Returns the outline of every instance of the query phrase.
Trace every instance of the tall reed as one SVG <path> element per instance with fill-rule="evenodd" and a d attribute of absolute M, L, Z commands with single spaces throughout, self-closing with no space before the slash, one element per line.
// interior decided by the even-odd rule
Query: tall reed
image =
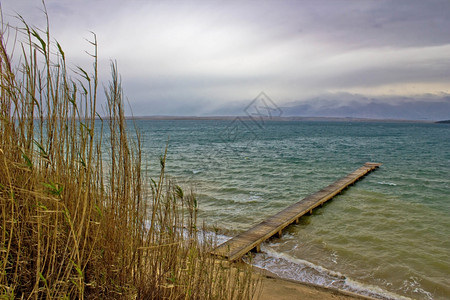
<path fill-rule="evenodd" d="M 194 195 L 167 179 L 165 166 L 167 150 L 161 157 L 159 178 L 147 180 L 141 168 L 142 158 L 139 131 L 128 130 L 123 108 L 123 94 L 116 64 L 111 63 L 111 81 L 104 89 L 107 101 L 107 113 L 102 118 L 97 111 L 98 77 L 97 39 L 94 34 L 91 40 L 93 65 L 90 71 L 77 67 L 72 72 L 67 66 L 65 53 L 59 43 L 52 40 L 48 26 L 43 30 L 30 26 L 21 17 L 22 28 L 10 28 L 3 22 L 0 49 L 0 209 L 0 297 L 7 299 L 23 298 L 30 299 L 118 298 L 163 299 L 251 299 L 255 293 L 257 284 L 248 267 L 232 265 L 211 257 L 208 252 L 214 244 L 213 240 L 197 227 L 197 201 Z M 7 42 L 9 36 L 18 36 L 12 45 Z"/>

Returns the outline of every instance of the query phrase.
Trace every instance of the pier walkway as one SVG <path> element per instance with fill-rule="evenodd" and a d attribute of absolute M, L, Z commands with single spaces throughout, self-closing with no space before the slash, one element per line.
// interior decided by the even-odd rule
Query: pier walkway
<path fill-rule="evenodd" d="M 312 213 L 313 209 L 323 204 L 363 177 L 368 173 L 379 167 L 381 163 L 376 163 L 366 162 L 363 166 L 351 173 L 319 191 L 310 195 L 267 219 L 259 224 L 242 233 L 222 244 L 213 250 L 212 254 L 226 258 L 231 261 L 237 260 L 250 251 L 254 249 L 259 252 L 260 248 L 260 244 L 274 235 L 281 236 L 283 229 L 293 223 L 298 223 L 300 217 L 308 213 Z"/>

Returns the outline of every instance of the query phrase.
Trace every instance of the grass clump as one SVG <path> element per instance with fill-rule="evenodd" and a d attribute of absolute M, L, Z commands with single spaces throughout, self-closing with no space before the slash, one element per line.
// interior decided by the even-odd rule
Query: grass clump
<path fill-rule="evenodd" d="M 67 66 L 65 54 L 59 43 L 52 41 L 48 28 L 41 30 L 28 25 L 22 18 L 22 28 L 10 28 L 4 23 L 1 31 L 0 60 L 0 299 L 84 299 L 130 298 L 150 299 L 248 299 L 253 297 L 256 285 L 248 267 L 231 266 L 208 255 L 213 242 L 196 228 L 197 203 L 194 194 L 186 192 L 165 177 L 166 154 L 162 155 L 159 178 L 147 181 L 143 175 L 139 131 L 135 131 L 131 137 L 124 116 L 121 85 L 116 65 L 111 65 L 111 80 L 105 91 L 107 102 L 106 116 L 101 118 L 96 109 L 99 86 L 97 68 L 97 44 L 95 34 L 91 39 L 93 67 L 88 71 L 78 67 L 71 71 Z M 7 43 L 9 36 L 17 36 L 12 46 Z"/>

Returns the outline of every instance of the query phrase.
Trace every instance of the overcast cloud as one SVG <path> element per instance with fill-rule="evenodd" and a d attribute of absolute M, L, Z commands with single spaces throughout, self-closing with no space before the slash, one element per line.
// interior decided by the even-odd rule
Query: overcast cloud
<path fill-rule="evenodd" d="M 359 103 L 372 105 L 376 98 L 385 103 L 408 99 L 411 103 L 421 101 L 421 108 L 429 101 L 430 109 L 438 102 L 449 102 L 450 89 L 450 0 L 386 0 L 236 1 L 189 1 L 47 0 L 46 4 L 50 20 L 52 34 L 62 45 L 73 64 L 89 66 L 88 57 L 83 53 L 90 48 L 83 38 L 90 38 L 89 30 L 95 32 L 98 37 L 102 79 L 108 80 L 109 59 L 117 60 L 125 91 L 135 115 L 177 115 L 242 114 L 241 109 L 263 90 L 280 106 L 299 105 L 326 98 L 344 106 L 342 95 L 356 95 Z M 1 0 L 4 19 L 13 24 L 15 12 L 21 14 L 29 23 L 41 26 L 45 24 L 40 0 Z M 431 114 L 421 116 L 411 113 L 410 118 L 433 119 Z M 443 106 L 434 106 L 442 112 Z"/>

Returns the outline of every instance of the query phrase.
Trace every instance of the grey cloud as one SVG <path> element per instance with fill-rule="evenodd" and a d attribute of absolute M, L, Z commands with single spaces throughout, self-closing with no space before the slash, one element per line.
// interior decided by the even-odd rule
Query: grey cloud
<path fill-rule="evenodd" d="M 450 83 L 450 21 L 448 15 L 450 4 L 449 0 L 319 0 L 299 1 L 295 0 L 277 1 L 153 1 L 133 0 L 129 1 L 107 0 L 92 1 L 84 0 L 46 0 L 52 32 L 65 49 L 73 65 L 91 66 L 91 62 L 83 51 L 91 49 L 82 39 L 90 36 L 89 30 L 96 32 L 99 43 L 99 51 L 102 67 L 101 75 L 106 79 L 107 59 L 117 59 L 123 78 L 125 92 L 136 114 L 195 114 L 212 113 L 216 114 L 237 112 L 239 105 L 264 90 L 282 103 L 288 100 L 300 99 L 330 91 L 357 91 L 361 88 L 382 90 L 384 85 L 397 85 L 399 91 L 406 85 L 424 85 L 424 92 L 436 93 L 447 90 Z M 2 8 L 10 15 L 17 11 L 33 24 L 40 25 L 43 19 L 40 0 L 2 0 Z M 237 106 L 229 105 L 231 100 Z M 439 45 L 442 49 L 433 49 Z"/>
<path fill-rule="evenodd" d="M 322 84 L 332 87 L 337 88 L 374 87 L 392 84 L 408 84 L 421 83 L 444 82 L 450 78 L 450 58 L 448 61 L 432 62 L 418 62 L 409 64 L 391 65 L 382 65 L 369 68 L 361 69 L 349 72 L 344 72 L 339 76 L 334 76 L 323 81 Z"/>
<path fill-rule="evenodd" d="M 403 1 L 391 1 L 387 0 L 373 1 L 341 1 L 295 1 L 295 9 L 291 9 L 291 14 L 298 13 L 297 17 L 291 16 L 292 22 L 288 28 L 299 27 L 305 34 L 309 32 L 320 40 L 340 44 L 349 47 L 379 47 L 383 46 L 410 47 L 437 45 L 442 45 L 450 43 L 450 38 L 448 31 L 450 24 L 450 18 L 447 17 L 450 10 L 450 2 L 445 0 L 439 0 L 423 1 L 419 0 Z M 290 2 L 289 6 L 294 4 Z"/>
<path fill-rule="evenodd" d="M 303 101 L 294 102 L 287 106 L 282 107 L 285 116 L 322 117 L 344 117 L 361 118 L 384 119 L 426 120 L 443 120 L 450 119 L 450 94 L 432 95 L 420 95 L 408 97 L 366 97 L 362 95 L 342 93 L 336 94 L 328 94 Z"/>

